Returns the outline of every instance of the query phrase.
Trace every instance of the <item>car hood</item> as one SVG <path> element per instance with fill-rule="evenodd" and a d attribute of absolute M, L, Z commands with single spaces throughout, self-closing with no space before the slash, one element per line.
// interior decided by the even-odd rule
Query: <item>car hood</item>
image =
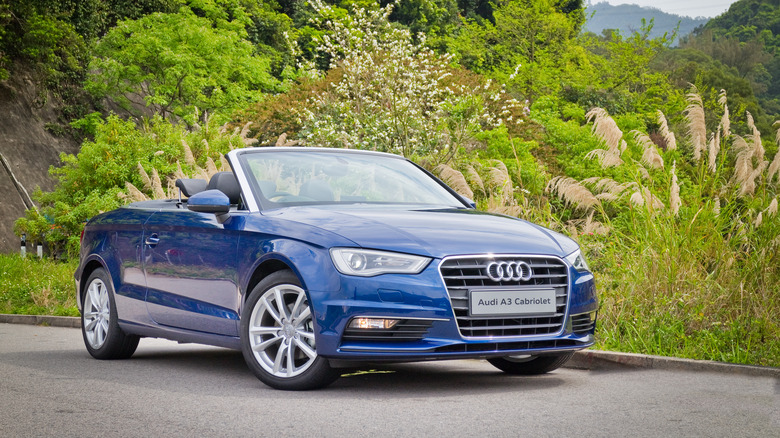
<path fill-rule="evenodd" d="M 351 208 L 330 208 L 296 207 L 281 209 L 269 214 L 278 218 L 313 226 L 339 235 L 354 242 L 363 248 L 381 249 L 441 258 L 446 256 L 455 255 L 493 253 L 498 254 L 516 253 L 553 255 L 563 257 L 576 250 L 578 246 L 571 239 L 547 229 L 520 219 L 465 209 L 445 209 L 407 210 L 357 207 Z"/>

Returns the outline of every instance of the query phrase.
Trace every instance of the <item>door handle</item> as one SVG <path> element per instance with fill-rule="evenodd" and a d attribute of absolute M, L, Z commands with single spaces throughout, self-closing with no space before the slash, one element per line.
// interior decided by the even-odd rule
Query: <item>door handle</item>
<path fill-rule="evenodd" d="M 152 234 L 146 238 L 145 243 L 147 245 L 151 247 L 155 247 L 159 242 L 160 240 L 158 234 L 154 233 Z"/>

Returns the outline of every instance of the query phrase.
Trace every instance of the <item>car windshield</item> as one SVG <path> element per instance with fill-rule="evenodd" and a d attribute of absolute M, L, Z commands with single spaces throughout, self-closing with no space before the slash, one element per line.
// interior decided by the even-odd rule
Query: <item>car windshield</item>
<path fill-rule="evenodd" d="M 463 204 L 443 186 L 409 161 L 386 155 L 310 149 L 306 150 L 284 150 L 274 151 L 266 150 L 242 154 L 241 159 L 247 177 L 264 209 L 295 205 L 356 204 L 403 204 L 463 208 Z"/>

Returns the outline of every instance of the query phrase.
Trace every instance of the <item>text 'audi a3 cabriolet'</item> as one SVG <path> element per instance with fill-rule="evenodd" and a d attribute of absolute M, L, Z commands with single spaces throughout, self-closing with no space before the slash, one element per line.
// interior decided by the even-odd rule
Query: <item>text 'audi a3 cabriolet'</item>
<path fill-rule="evenodd" d="M 321 388 L 335 381 L 343 369 L 365 363 L 482 358 L 509 374 L 542 374 L 562 366 L 575 351 L 593 345 L 598 305 L 593 277 L 575 241 L 525 220 L 477 211 L 470 202 L 410 160 L 390 154 L 342 149 L 262 147 L 233 150 L 226 155 L 233 171 L 216 173 L 210 180 L 179 179 L 180 199 L 137 202 L 92 218 L 84 229 L 79 265 L 75 275 L 85 346 L 98 359 L 130 358 L 142 337 L 154 337 L 240 349 L 251 371 L 264 383 L 278 389 L 297 390 Z"/>

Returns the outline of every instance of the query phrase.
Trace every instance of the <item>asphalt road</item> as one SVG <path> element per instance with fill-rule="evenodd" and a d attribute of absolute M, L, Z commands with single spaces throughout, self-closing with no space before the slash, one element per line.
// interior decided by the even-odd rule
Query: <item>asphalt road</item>
<path fill-rule="evenodd" d="M 178 344 L 163 340 L 143 339 L 133 359 L 122 361 L 96 361 L 86 353 L 79 329 L 7 324 L 0 324 L 0 437 L 138 436 L 151 437 L 235 436 L 346 437 L 427 436 L 446 437 L 602 436 L 715 437 L 780 437 L 780 379 L 718 373 L 652 370 L 589 371 L 562 369 L 543 376 L 519 377 L 504 375 L 484 361 L 467 360 L 371 367 L 340 379 L 327 389 L 309 392 L 285 392 L 268 389 L 248 371 L 239 352 L 210 347 Z"/>

